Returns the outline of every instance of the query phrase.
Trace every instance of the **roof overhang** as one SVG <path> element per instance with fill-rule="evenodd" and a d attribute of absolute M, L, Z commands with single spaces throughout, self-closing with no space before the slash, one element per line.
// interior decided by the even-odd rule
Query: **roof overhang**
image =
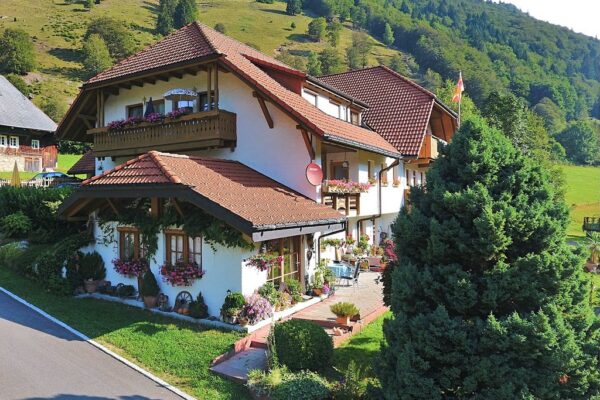
<path fill-rule="evenodd" d="M 342 98 L 350 102 L 351 104 L 355 105 L 364 110 L 369 108 L 368 104 L 340 90 L 322 81 L 315 77 L 308 75 L 307 77 L 307 81 L 316 86 L 320 86 L 324 90 Z"/>
<path fill-rule="evenodd" d="M 326 142 L 343 145 L 356 148 L 366 150 L 378 154 L 397 159 L 403 158 L 399 152 L 392 152 L 381 149 L 377 147 L 371 146 L 361 143 L 356 142 L 351 140 L 328 134 L 324 134 L 323 140 Z"/>
<path fill-rule="evenodd" d="M 87 219 L 88 214 L 98 209 L 99 200 L 108 199 L 161 198 L 175 198 L 186 201 L 243 233 L 251 237 L 253 241 L 260 241 L 319 232 L 327 232 L 341 229 L 346 224 L 346 217 L 342 215 L 336 219 L 319 219 L 308 221 L 271 225 L 256 226 L 228 209 L 202 195 L 186 185 L 170 183 L 162 183 L 160 184 L 136 184 L 126 185 L 122 184 L 108 185 L 85 185 L 73 192 L 60 206 L 57 213 L 60 219 Z"/>

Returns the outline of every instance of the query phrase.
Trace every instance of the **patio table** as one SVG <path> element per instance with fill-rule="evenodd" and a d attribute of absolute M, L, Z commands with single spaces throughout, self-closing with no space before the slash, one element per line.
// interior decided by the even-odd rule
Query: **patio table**
<path fill-rule="evenodd" d="M 336 278 L 336 284 L 337 282 L 341 276 L 352 276 L 353 272 L 353 267 L 346 263 L 332 263 L 334 264 L 330 264 L 326 267 L 329 268 L 335 274 Z"/>

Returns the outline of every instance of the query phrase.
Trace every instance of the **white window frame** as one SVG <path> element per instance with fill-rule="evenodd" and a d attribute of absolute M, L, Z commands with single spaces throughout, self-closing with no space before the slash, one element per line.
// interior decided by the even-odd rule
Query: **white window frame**
<path fill-rule="evenodd" d="M 318 94 L 306 89 L 304 89 L 304 93 L 312 98 L 314 98 L 314 102 L 304 97 L 307 101 L 317 107 L 318 107 Z"/>
<path fill-rule="evenodd" d="M 9 147 L 12 148 L 19 148 L 19 137 L 17 136 L 10 136 L 9 139 Z M 15 141 L 15 145 L 13 145 L 13 140 Z"/>
<path fill-rule="evenodd" d="M 0 147 L 7 147 L 8 145 L 8 137 L 5 135 L 0 135 Z"/>
<path fill-rule="evenodd" d="M 40 141 L 36 139 L 32 139 L 31 142 L 31 148 L 34 149 L 40 149 Z"/>

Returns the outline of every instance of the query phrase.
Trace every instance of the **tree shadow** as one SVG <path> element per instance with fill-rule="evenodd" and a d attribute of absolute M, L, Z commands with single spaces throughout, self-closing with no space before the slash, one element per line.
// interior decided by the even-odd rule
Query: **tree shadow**
<path fill-rule="evenodd" d="M 260 11 L 264 12 L 271 13 L 279 15 L 284 15 L 288 16 L 288 15 L 285 11 L 274 9 L 263 9 Z"/>
<path fill-rule="evenodd" d="M 82 59 L 82 54 L 79 49 L 71 48 L 60 48 L 56 47 L 49 50 L 48 53 L 53 56 L 58 58 L 63 61 L 72 62 L 80 62 Z"/>
<path fill-rule="evenodd" d="M 155 33 L 154 29 L 135 23 L 131 23 L 130 26 L 133 30 L 137 30 L 137 31 L 146 33 L 154 35 L 153 34 Z"/>
<path fill-rule="evenodd" d="M 159 10 L 158 5 L 157 3 L 153 3 L 149 1 L 145 0 L 142 5 L 143 8 L 147 10 L 148 10 L 154 14 L 158 14 Z"/>
<path fill-rule="evenodd" d="M 133 330 L 138 333 L 142 333 L 149 336 L 153 335 L 157 333 L 166 331 L 167 330 L 166 326 L 162 325 L 160 326 L 156 324 L 148 323 L 138 323 L 140 324 L 136 324 Z"/>
<path fill-rule="evenodd" d="M 295 33 L 287 36 L 287 39 L 298 42 L 302 42 L 303 43 L 308 42 L 312 42 L 312 40 L 307 36 L 309 35 L 299 33 Z"/>
<path fill-rule="evenodd" d="M 161 400 L 159 399 L 152 399 L 148 397 L 144 396 L 134 395 L 133 396 L 127 395 L 120 396 L 117 398 L 113 397 L 95 396 L 90 396 L 78 394 L 67 394 L 61 393 L 51 397 L 30 397 L 25 400 Z"/>
<path fill-rule="evenodd" d="M 288 53 L 295 56 L 306 57 L 307 57 L 310 55 L 311 51 L 309 50 L 304 50 L 294 49 L 290 49 L 292 50 L 288 50 Z"/>

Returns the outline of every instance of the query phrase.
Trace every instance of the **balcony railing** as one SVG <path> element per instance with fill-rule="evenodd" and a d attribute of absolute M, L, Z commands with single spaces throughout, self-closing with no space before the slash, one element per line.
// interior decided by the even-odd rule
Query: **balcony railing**
<path fill-rule="evenodd" d="M 323 192 L 321 197 L 322 199 L 322 203 L 348 216 L 351 211 L 355 211 L 358 216 L 360 213 L 360 193 L 335 193 Z"/>
<path fill-rule="evenodd" d="M 138 155 L 151 150 L 168 151 L 185 151 L 224 147 L 233 147 L 236 143 L 236 114 L 222 110 L 212 110 L 182 116 L 175 120 L 166 120 L 161 123 L 149 123 L 145 122 L 135 126 L 114 130 L 106 128 L 96 128 L 88 130 L 88 134 L 94 134 L 94 151 L 97 156 L 127 156 Z"/>

